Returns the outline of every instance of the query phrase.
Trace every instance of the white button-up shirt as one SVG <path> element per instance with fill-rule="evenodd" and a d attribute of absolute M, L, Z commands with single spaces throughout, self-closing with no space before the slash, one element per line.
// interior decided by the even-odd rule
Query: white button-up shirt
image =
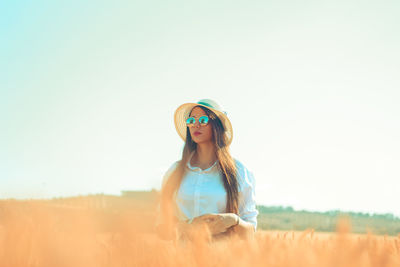
<path fill-rule="evenodd" d="M 222 176 L 218 170 L 217 161 L 210 167 L 204 170 L 198 167 L 191 167 L 190 160 L 194 153 L 193 151 L 188 161 L 185 174 L 179 189 L 174 196 L 177 208 L 175 214 L 179 220 L 187 220 L 204 214 L 213 213 L 226 213 L 227 194 L 224 187 Z M 239 197 L 239 214 L 240 218 L 252 224 L 255 230 L 257 227 L 257 220 L 258 210 L 256 209 L 255 194 L 255 180 L 253 174 L 239 161 L 234 159 L 238 171 Z M 177 166 L 179 162 L 175 162 L 168 170 L 164 176 L 162 185 L 164 186 L 169 176 Z"/>

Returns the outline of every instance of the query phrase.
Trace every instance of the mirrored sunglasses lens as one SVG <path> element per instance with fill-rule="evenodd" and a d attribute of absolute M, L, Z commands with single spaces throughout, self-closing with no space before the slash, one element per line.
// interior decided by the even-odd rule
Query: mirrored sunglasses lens
<path fill-rule="evenodd" d="M 199 118 L 199 123 L 203 125 L 206 125 L 208 123 L 209 119 L 207 116 L 203 116 Z"/>
<path fill-rule="evenodd" d="M 191 117 L 187 119 L 186 122 L 187 126 L 193 125 L 195 123 L 195 119 L 192 117 Z"/>

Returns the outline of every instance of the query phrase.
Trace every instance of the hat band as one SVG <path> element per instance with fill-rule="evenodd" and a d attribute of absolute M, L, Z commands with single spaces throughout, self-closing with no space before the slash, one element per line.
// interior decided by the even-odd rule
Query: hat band
<path fill-rule="evenodd" d="M 196 103 L 207 106 L 211 108 L 215 108 L 208 103 L 199 101 L 199 102 Z"/>
<path fill-rule="evenodd" d="M 220 110 L 220 108 L 213 107 L 213 106 L 208 103 L 200 101 L 196 103 L 199 104 L 210 107 L 211 108 L 219 111 L 225 114 L 226 116 L 227 114 L 227 112 L 225 111 Z"/>

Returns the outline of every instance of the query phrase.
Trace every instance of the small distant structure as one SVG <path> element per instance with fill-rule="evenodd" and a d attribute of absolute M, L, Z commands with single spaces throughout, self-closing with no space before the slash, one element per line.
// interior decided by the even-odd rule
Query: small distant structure
<path fill-rule="evenodd" d="M 133 198 L 139 200 L 154 200 L 158 198 L 158 194 L 160 193 L 154 189 L 150 190 L 152 191 L 137 191 L 127 190 L 121 191 L 121 196 L 124 197 Z"/>

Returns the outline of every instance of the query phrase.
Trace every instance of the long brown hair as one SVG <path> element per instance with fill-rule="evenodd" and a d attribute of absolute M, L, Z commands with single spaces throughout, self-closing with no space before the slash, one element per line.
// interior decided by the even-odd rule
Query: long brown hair
<path fill-rule="evenodd" d="M 226 212 L 238 214 L 238 196 L 239 186 L 237 176 L 237 169 L 234 160 L 230 154 L 229 147 L 227 144 L 227 139 L 224 133 L 225 129 L 221 121 L 215 113 L 208 109 L 202 106 L 194 106 L 202 108 L 211 121 L 208 122 L 212 124 L 213 140 L 216 150 L 216 155 L 218 162 L 218 169 L 222 176 L 225 189 L 227 193 L 227 199 Z M 171 227 L 176 220 L 173 213 L 175 206 L 173 199 L 174 194 L 176 193 L 180 186 L 186 170 L 185 167 L 189 159 L 190 154 L 197 149 L 197 144 L 192 140 L 189 128 L 187 126 L 186 139 L 185 144 L 183 149 L 182 158 L 175 169 L 171 174 L 161 191 L 161 215 L 167 227 Z"/>

